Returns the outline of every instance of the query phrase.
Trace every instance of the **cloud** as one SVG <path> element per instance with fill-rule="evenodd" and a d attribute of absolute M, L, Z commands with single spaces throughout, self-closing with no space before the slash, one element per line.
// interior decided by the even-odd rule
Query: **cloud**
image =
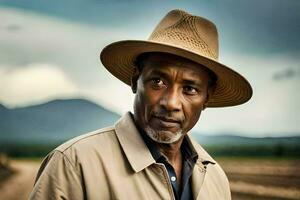
<path fill-rule="evenodd" d="M 203 114 L 197 126 L 198 131 L 205 133 L 234 133 L 252 136 L 283 136 L 286 134 L 300 134 L 300 128 L 299 126 L 300 122 L 299 113 L 300 107 L 300 93 L 298 92 L 300 83 L 300 79 L 296 78 L 292 78 L 285 81 L 273 81 L 273 74 L 279 71 L 286 69 L 286 66 L 290 66 L 294 69 L 298 68 L 299 59 L 292 59 L 289 54 L 274 55 L 266 57 L 262 56 L 245 55 L 239 54 L 226 54 L 224 57 L 225 63 L 240 73 L 248 79 L 253 88 L 253 97 L 245 104 L 234 107 L 214 109 L 207 109 Z"/>
<path fill-rule="evenodd" d="M 296 71 L 295 69 L 289 68 L 287 69 L 281 70 L 277 72 L 274 73 L 272 78 L 273 78 L 274 81 L 278 81 L 290 79 L 300 75 L 300 71 Z"/>
<path fill-rule="evenodd" d="M 115 79 L 108 82 L 104 85 L 100 83 L 98 85 L 90 86 L 92 87 L 81 88 L 80 92 L 82 96 L 86 97 L 86 98 L 103 106 L 118 113 L 122 114 L 128 111 L 132 111 L 133 109 L 133 102 L 134 96 L 131 90 L 131 88 L 115 78 L 112 79 Z"/>
<path fill-rule="evenodd" d="M 21 106 L 33 104 L 49 100 L 50 99 L 72 96 L 76 95 L 77 89 L 75 85 L 58 66 L 53 65 L 45 63 L 34 63 L 29 65 L 16 68 L 0 67 L 0 102 L 4 104 L 9 106 L 13 105 L 19 107 L 17 106 Z"/>
<path fill-rule="evenodd" d="M 98 27 L 94 27 L 73 22 L 61 20 L 55 17 L 51 17 L 16 9 L 0 9 L 0 18 L 4 18 L 4 24 L 0 25 L 0 69 L 4 74 L 4 71 L 18 69 L 17 71 L 25 65 L 28 67 L 34 63 L 56 63 L 55 69 L 64 73 L 64 76 L 68 76 L 68 82 L 72 82 L 78 87 L 76 89 L 80 97 L 91 100 L 117 112 L 122 113 L 132 108 L 132 97 L 130 88 L 115 78 L 100 64 L 99 55 L 100 50 L 107 44 L 130 36 L 135 38 L 133 31 L 125 31 L 117 27 L 113 29 Z M 8 107 L 25 106 L 29 100 L 23 99 L 16 100 L 7 97 L 14 95 L 10 92 L 6 92 L 5 102 Z M 6 29 L 12 24 L 23 26 L 18 31 L 13 32 Z M 40 98 L 40 102 L 37 99 L 33 101 L 39 103 L 50 100 L 45 98 Z M 65 96 L 64 91 L 60 91 L 61 96 Z M 1 88 L 1 94 L 5 93 L 3 92 Z M 3 96 L 0 100 L 3 101 Z M 118 91 L 116 93 L 111 91 Z"/>
<path fill-rule="evenodd" d="M 3 22 L 0 26 L 0 65 L 5 65 L 10 67 L 33 63 L 55 63 L 59 66 L 69 75 L 71 79 L 81 83 L 79 85 L 85 85 L 94 84 L 100 80 L 104 82 L 107 80 L 107 71 L 100 65 L 99 54 L 101 49 L 111 42 L 132 37 L 132 38 L 141 33 L 134 30 L 126 31 L 117 27 L 113 28 L 95 27 L 74 22 L 66 21 L 53 17 L 41 15 L 22 10 L 0 7 L 0 18 Z M 22 26 L 18 31 L 8 31 L 6 28 L 12 24 Z"/>
<path fill-rule="evenodd" d="M 17 24 L 9 24 L 5 27 L 6 29 L 7 30 L 12 32 L 19 31 L 21 28 L 21 26 Z"/>

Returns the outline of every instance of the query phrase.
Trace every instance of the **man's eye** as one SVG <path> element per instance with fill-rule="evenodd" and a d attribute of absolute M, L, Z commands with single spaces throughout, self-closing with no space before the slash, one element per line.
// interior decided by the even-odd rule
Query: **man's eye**
<path fill-rule="evenodd" d="M 162 80 L 159 78 L 155 78 L 151 79 L 152 84 L 156 86 L 162 86 L 164 84 Z"/>
<path fill-rule="evenodd" d="M 193 95 L 198 93 L 198 90 L 195 88 L 191 86 L 185 86 L 183 89 L 186 94 L 188 94 Z"/>

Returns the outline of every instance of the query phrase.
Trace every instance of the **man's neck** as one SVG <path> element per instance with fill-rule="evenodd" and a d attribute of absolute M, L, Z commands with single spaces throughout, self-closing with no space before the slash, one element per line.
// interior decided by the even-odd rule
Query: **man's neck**
<path fill-rule="evenodd" d="M 167 158 L 169 163 L 173 166 L 178 164 L 178 162 L 182 162 L 181 147 L 181 145 L 183 141 L 183 136 L 180 140 L 175 143 L 170 144 L 166 144 L 158 143 L 156 141 L 156 145 L 161 153 L 162 154 Z"/>
<path fill-rule="evenodd" d="M 170 144 L 166 144 L 156 143 L 157 146 L 161 154 L 162 154 L 167 158 L 169 163 L 171 164 L 175 171 L 177 179 L 177 183 L 179 187 L 180 188 L 181 188 L 182 174 L 182 160 L 181 145 L 183 141 L 183 136 L 180 140 L 175 143 Z"/>

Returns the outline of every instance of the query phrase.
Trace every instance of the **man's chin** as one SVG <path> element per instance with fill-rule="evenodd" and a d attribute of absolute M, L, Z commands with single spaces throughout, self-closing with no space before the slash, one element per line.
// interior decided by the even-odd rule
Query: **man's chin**
<path fill-rule="evenodd" d="M 183 131 L 181 130 L 180 130 L 176 132 L 175 133 L 167 130 L 155 130 L 148 126 L 145 129 L 146 134 L 153 140 L 158 143 L 169 144 L 177 142 L 183 135 Z"/>

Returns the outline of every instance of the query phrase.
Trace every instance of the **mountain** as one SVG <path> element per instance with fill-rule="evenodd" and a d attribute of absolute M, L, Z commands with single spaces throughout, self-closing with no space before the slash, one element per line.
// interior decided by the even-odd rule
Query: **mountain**
<path fill-rule="evenodd" d="M 266 156 L 280 158 L 295 157 L 300 158 L 300 136 L 288 137 L 271 137 L 257 138 L 245 137 L 230 135 L 222 135 L 210 136 L 195 134 L 193 134 L 193 138 L 203 145 L 207 151 L 211 153 L 211 155 L 218 156 L 258 156 L 262 157 Z"/>
<path fill-rule="evenodd" d="M 269 145 L 300 145 L 300 136 L 287 136 L 290 135 L 286 133 L 287 137 L 263 137 L 259 138 L 251 137 L 246 137 L 227 134 L 213 135 L 203 135 L 195 133 L 192 134 L 193 138 L 199 142 L 201 144 L 208 146 L 218 146 L 222 145 L 227 146 L 248 146 Z"/>
<path fill-rule="evenodd" d="M 113 125 L 120 117 L 119 115 L 91 102 L 83 99 L 70 99 L 68 100 L 54 100 L 44 104 L 14 109 L 8 109 L 1 105 L 0 106 L 0 143 L 12 143 L 10 144 L 19 143 L 51 143 L 60 142 L 78 135 L 98 129 L 107 126 Z"/>
<path fill-rule="evenodd" d="M 55 100 L 44 104 L 14 109 L 8 109 L 0 104 L 0 150 L 10 156 L 17 157 L 43 157 L 56 146 L 66 140 L 79 135 L 85 133 L 107 126 L 113 125 L 121 116 L 89 101 L 81 99 L 70 99 L 68 100 Z M 285 157 L 289 156 L 300 157 L 300 137 L 260 138 L 253 138 L 229 135 L 223 135 L 213 136 L 203 135 L 195 132 L 191 135 L 195 139 L 209 151 L 212 155 L 217 156 L 277 156 Z"/>

